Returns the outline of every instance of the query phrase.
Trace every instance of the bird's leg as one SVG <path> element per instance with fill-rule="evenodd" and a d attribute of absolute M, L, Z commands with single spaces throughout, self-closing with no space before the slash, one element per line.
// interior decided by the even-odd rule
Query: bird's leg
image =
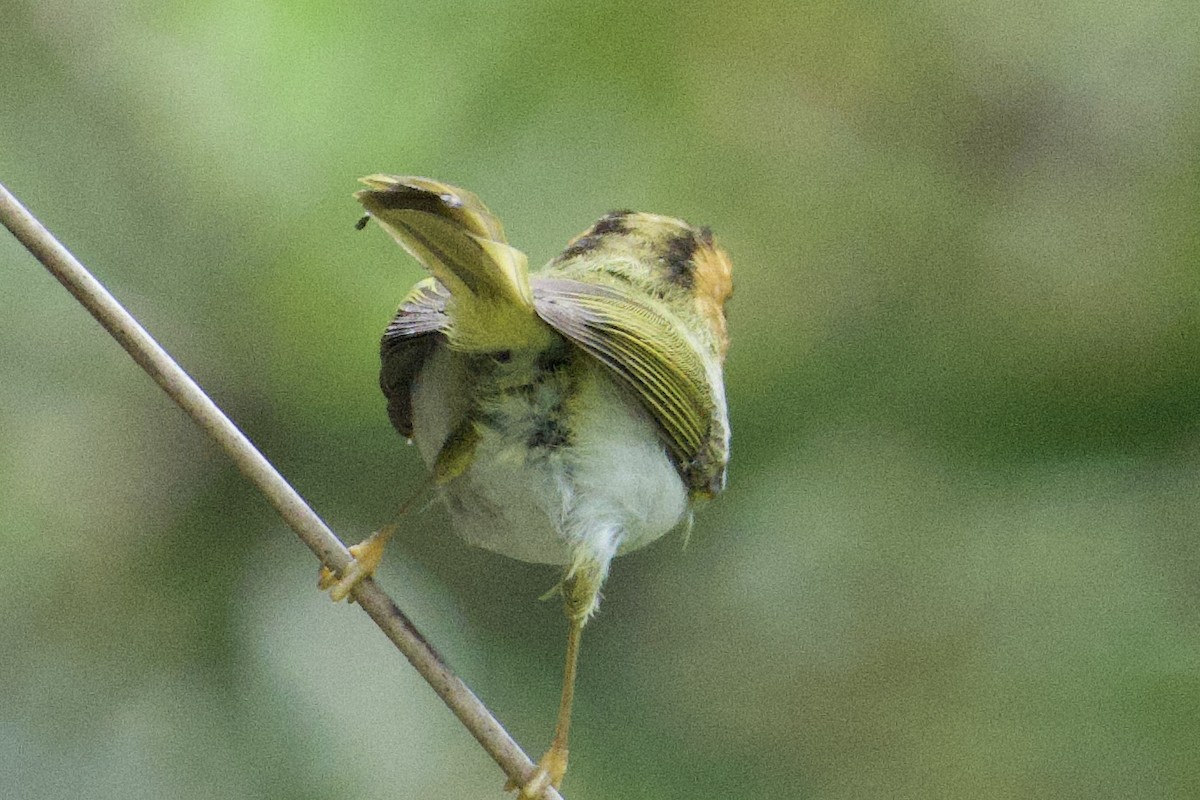
<path fill-rule="evenodd" d="M 339 577 L 327 567 L 322 567 L 318 579 L 318 586 L 321 591 L 329 591 L 331 599 L 338 602 L 348 597 L 360 582 L 372 576 L 380 563 L 387 543 L 396 531 L 397 524 L 389 524 L 359 543 L 348 548 L 354 558 Z"/>
<path fill-rule="evenodd" d="M 318 586 L 321 591 L 329 591 L 332 601 L 338 602 L 349 597 L 357 585 L 374 574 L 383 556 L 387 543 L 395 533 L 399 525 L 399 518 L 405 516 L 434 482 L 431 478 L 423 482 L 409 499 L 403 503 L 397 513 L 395 521 L 383 527 L 358 544 L 348 548 L 353 559 L 340 576 L 328 567 L 321 566 L 318 578 Z"/>
<path fill-rule="evenodd" d="M 542 757 L 536 769 L 521 788 L 518 800 L 537 800 L 547 785 L 559 787 L 568 766 L 568 741 L 581 639 L 584 626 L 597 605 L 603 573 L 595 568 L 581 567 L 572 569 L 561 585 L 565 610 L 569 623 L 565 664 L 561 697 L 554 736 L 550 747 Z M 516 788 L 516 784 L 510 781 L 506 789 Z"/>

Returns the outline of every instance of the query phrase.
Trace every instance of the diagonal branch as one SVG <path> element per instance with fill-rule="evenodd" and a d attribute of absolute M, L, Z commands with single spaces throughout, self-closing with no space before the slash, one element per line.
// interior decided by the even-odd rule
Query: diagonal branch
<path fill-rule="evenodd" d="M 0 222 L 49 270 L 181 408 L 222 447 L 244 475 L 261 492 L 323 564 L 339 572 L 352 560 L 346 548 L 293 488 L 195 382 L 61 243 L 0 183 Z M 521 785 L 531 776 L 535 765 L 463 681 L 457 677 L 386 593 L 373 580 L 365 580 L 355 590 L 355 597 L 361 607 L 403 654 L 510 779 Z M 562 800 L 551 786 L 543 794 L 544 800 Z"/>

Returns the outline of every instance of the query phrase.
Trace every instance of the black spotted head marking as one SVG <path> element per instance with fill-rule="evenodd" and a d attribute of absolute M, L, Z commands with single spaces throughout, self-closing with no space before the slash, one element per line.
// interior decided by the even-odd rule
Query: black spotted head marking
<path fill-rule="evenodd" d="M 600 236 L 608 234 L 621 234 L 627 232 L 626 220 L 633 212 L 629 210 L 614 210 L 601 217 L 592 227 L 587 235 L 592 236 Z"/>
<path fill-rule="evenodd" d="M 672 283 L 686 290 L 692 289 L 694 285 L 694 273 L 695 269 L 694 256 L 699 245 L 697 232 L 691 229 L 686 229 L 668 240 L 664 257 L 666 272 L 666 278 Z"/>
<path fill-rule="evenodd" d="M 589 229 L 571 241 L 565 251 L 560 255 L 558 260 L 565 261 L 594 251 L 604 243 L 605 237 L 616 235 L 621 235 L 627 232 L 626 219 L 633 212 L 626 210 L 611 211 L 602 217 Z"/>

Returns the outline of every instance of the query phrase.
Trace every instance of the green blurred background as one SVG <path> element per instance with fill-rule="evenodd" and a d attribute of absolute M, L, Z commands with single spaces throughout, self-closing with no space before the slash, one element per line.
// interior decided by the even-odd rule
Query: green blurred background
<path fill-rule="evenodd" d="M 420 269 L 376 229 L 356 234 L 355 178 L 374 171 L 430 175 L 477 191 L 538 265 L 607 209 L 633 207 L 711 224 L 735 260 L 727 382 L 735 441 L 728 491 L 701 513 L 686 548 L 677 534 L 618 562 L 585 645 L 567 798 L 1187 798 L 1200 796 L 1200 91 L 1200 8 L 1191 0 L 1144 2 L 691 3 L 651 10 L 640 3 L 5 2 L 0 31 L 0 178 L 84 260 L 241 425 L 346 540 L 387 522 L 424 474 L 417 457 L 390 428 L 376 384 L 378 334 Z M 357 609 L 334 606 L 315 590 L 315 561 L 212 446 L 23 249 L 0 235 L 0 787 L 12 798 L 500 798 L 501 774 Z M 537 602 L 556 574 L 463 546 L 437 506 L 409 518 L 380 579 L 533 756 L 549 743 L 565 628 L 557 603 Z"/>

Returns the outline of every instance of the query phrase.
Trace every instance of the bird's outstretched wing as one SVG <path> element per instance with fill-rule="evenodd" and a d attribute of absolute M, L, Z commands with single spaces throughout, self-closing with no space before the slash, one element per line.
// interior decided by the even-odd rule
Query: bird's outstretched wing
<path fill-rule="evenodd" d="M 665 442 L 690 490 L 697 495 L 711 495 L 723 489 L 728 452 L 728 433 L 724 422 L 725 404 L 720 376 L 709 376 L 697 347 L 683 332 L 683 327 L 633 294 L 612 286 L 534 275 L 533 282 L 534 305 L 539 316 L 554 329 L 605 365 L 618 380 L 635 394 L 659 425 Z"/>
<path fill-rule="evenodd" d="M 483 352 L 530 345 L 544 337 L 544 329 L 534 314 L 526 255 L 507 244 L 501 224 L 472 192 L 426 178 L 373 175 L 361 179 L 368 187 L 354 195 L 374 219 L 448 290 L 454 325 L 446 331 L 452 345 L 461 350 Z"/>

